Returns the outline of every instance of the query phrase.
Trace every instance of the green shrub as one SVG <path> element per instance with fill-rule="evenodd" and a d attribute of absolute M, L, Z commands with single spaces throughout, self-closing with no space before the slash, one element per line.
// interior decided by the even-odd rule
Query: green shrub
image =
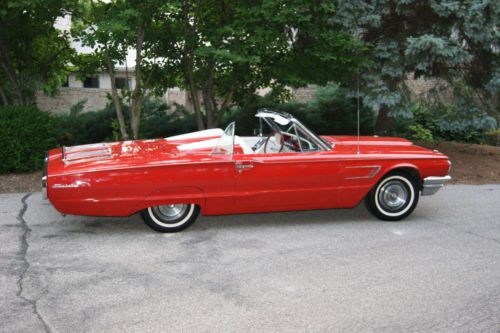
<path fill-rule="evenodd" d="M 319 134 L 354 135 L 357 133 L 357 98 L 348 90 L 336 84 L 330 84 L 324 87 L 319 87 L 316 91 L 314 99 L 308 103 L 306 108 L 302 111 L 305 117 L 304 121 Z M 371 108 L 364 106 L 361 99 L 360 104 L 360 131 L 362 135 L 369 135 L 374 133 L 375 113 Z"/>
<path fill-rule="evenodd" d="M 58 119 L 49 113 L 40 111 L 33 107 L 0 107 L 0 173 L 17 172 L 28 172 L 41 169 L 43 165 L 44 153 L 50 149 L 57 146 L 59 123 Z"/>
<path fill-rule="evenodd" d="M 116 113 L 113 106 L 109 104 L 103 110 L 88 112 L 83 112 L 83 107 L 85 102 L 79 102 L 72 107 L 69 113 L 62 114 L 58 115 L 61 126 L 61 134 L 59 138 L 59 141 L 61 145 L 69 146 L 100 142 L 113 140 L 113 132 L 112 123 L 115 118 L 116 120 Z"/>
<path fill-rule="evenodd" d="M 473 143 L 478 143 L 482 141 L 486 133 L 496 128 L 496 121 L 484 111 L 469 104 L 462 104 L 458 98 L 452 105 L 445 105 L 440 103 L 428 104 L 421 102 L 415 102 L 410 107 L 413 117 L 411 118 L 395 118 L 395 129 L 392 135 L 401 136 L 417 140 L 425 140 L 431 138 L 440 141 L 453 141 Z"/>
<path fill-rule="evenodd" d="M 167 112 L 168 108 L 164 102 L 160 101 L 149 101 L 150 105 L 145 104 L 145 107 L 143 111 L 143 117 L 141 121 L 140 130 L 141 138 L 148 139 L 165 137 L 197 131 L 197 128 L 194 113 L 187 111 L 184 107 L 177 105 L 175 111 Z"/>
<path fill-rule="evenodd" d="M 90 112 L 83 112 L 84 101 L 73 106 L 69 113 L 62 114 L 58 116 L 61 124 L 61 136 L 58 141 L 63 145 L 69 146 L 109 141 L 116 141 L 121 140 L 121 136 L 115 108 L 112 102 L 108 103 L 104 109 Z M 177 106 L 176 111 L 169 113 L 169 108 L 162 99 L 151 97 L 145 97 L 143 105 L 142 117 L 140 127 L 140 138 L 147 139 L 163 137 L 180 134 L 196 130 L 196 125 L 194 114 L 181 106 Z M 129 105 L 123 104 L 122 109 L 127 127 L 129 129 L 130 111 Z"/>
<path fill-rule="evenodd" d="M 413 132 L 411 135 L 411 139 L 418 141 L 422 141 L 431 142 L 433 141 L 433 137 L 432 132 L 428 129 L 425 128 L 420 124 L 409 125 L 408 129 Z"/>

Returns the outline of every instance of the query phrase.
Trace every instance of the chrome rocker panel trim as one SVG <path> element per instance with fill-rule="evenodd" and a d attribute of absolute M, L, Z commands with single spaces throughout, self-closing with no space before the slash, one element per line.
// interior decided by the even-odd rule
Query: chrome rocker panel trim
<path fill-rule="evenodd" d="M 441 188 L 450 180 L 451 180 L 451 176 L 447 175 L 442 177 L 434 176 L 424 178 L 422 192 L 422 196 L 428 195 L 432 195 L 434 194 Z"/>

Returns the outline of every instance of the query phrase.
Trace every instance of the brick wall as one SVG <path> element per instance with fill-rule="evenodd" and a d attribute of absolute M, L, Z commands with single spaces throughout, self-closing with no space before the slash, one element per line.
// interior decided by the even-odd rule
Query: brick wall
<path fill-rule="evenodd" d="M 78 88 L 62 87 L 59 95 L 53 97 L 45 95 L 42 91 L 36 94 L 37 104 L 40 109 L 44 111 L 49 111 L 54 113 L 69 112 L 70 108 L 77 103 L 83 100 L 87 100 L 84 106 L 84 111 L 93 111 L 103 109 L 108 102 L 107 93 L 111 93 L 110 89 L 79 88 Z"/>

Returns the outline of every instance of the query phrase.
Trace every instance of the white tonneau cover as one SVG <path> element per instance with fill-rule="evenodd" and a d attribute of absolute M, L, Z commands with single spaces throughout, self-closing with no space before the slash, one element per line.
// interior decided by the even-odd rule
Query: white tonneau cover
<path fill-rule="evenodd" d="M 190 133 L 174 136 L 169 137 L 165 138 L 166 140 L 171 141 L 181 140 L 192 139 L 201 138 L 216 137 L 220 137 L 224 132 L 222 129 L 218 128 L 213 128 L 215 129 L 210 129 L 198 131 Z"/>

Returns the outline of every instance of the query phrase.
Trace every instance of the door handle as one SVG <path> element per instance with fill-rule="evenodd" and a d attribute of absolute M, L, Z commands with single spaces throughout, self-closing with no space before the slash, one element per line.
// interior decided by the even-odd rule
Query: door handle
<path fill-rule="evenodd" d="M 237 162 L 235 166 L 239 173 L 246 169 L 251 169 L 255 166 L 251 163 L 245 163 Z"/>

